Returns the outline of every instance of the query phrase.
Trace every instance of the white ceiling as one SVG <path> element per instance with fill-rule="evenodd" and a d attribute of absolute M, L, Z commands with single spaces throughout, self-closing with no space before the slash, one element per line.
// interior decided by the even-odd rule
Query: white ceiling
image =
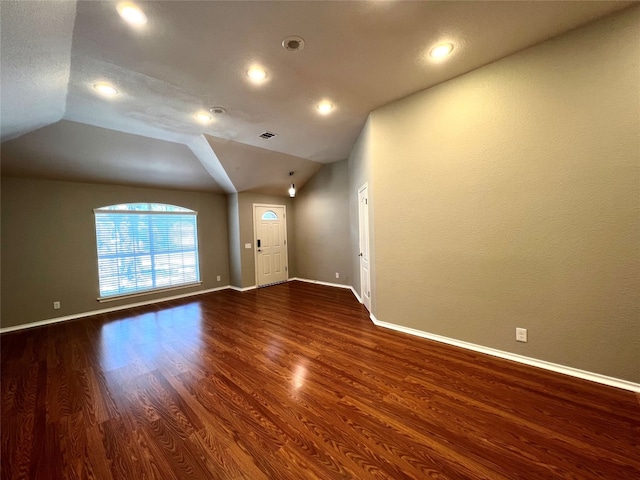
<path fill-rule="evenodd" d="M 142 29 L 134 29 L 119 17 L 114 1 L 1 1 L 1 125 L 3 174 L 157 186 L 226 192 L 249 191 L 285 194 L 292 169 L 299 187 L 325 163 L 346 159 L 369 112 L 385 104 L 474 69 L 624 7 L 634 2 L 426 2 L 376 1 L 339 2 L 151 1 L 139 2 L 149 21 Z M 429 47 L 446 40 L 456 47 L 447 61 L 435 62 L 428 58 Z M 193 114 L 212 106 L 222 106 L 228 111 L 206 126 L 199 123 Z M 249 82 L 245 71 L 255 63 L 267 69 L 267 80 L 259 87 Z M 283 37 L 294 34 L 305 38 L 305 50 L 292 53 L 281 48 Z M 107 80 L 120 91 L 116 97 L 107 99 L 96 94 L 92 84 Z M 336 107 L 328 116 L 320 116 L 314 108 L 321 99 L 329 99 Z M 279 134 L 268 141 L 257 137 L 266 130 Z M 116 165 L 121 173 L 109 171 L 109 164 Z"/>
<path fill-rule="evenodd" d="M 67 87 L 69 82 L 72 35 L 76 11 L 75 2 L 63 3 L 41 2 L 10 2 L 0 1 L 0 73 L 1 77 L 0 100 L 0 130 L 2 141 L 8 138 L 12 138 L 61 120 L 65 112 L 66 106 Z"/>

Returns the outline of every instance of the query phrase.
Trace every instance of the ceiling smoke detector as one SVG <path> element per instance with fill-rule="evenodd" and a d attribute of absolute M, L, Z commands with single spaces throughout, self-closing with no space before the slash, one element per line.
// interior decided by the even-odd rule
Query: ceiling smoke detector
<path fill-rule="evenodd" d="M 257 136 L 260 138 L 267 139 L 267 140 L 277 136 L 277 134 L 272 132 L 267 131 Z"/>
<path fill-rule="evenodd" d="M 295 35 L 286 37 L 282 42 L 282 45 L 285 50 L 290 51 L 299 51 L 303 49 L 305 43 L 302 37 Z"/>
<path fill-rule="evenodd" d="M 226 113 L 226 109 L 222 107 L 212 107 L 208 110 L 212 113 L 216 115 L 221 115 Z"/>

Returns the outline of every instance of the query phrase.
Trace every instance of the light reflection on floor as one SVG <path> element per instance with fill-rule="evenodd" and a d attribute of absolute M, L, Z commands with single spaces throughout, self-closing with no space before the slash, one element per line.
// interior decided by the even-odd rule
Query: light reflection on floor
<path fill-rule="evenodd" d="M 301 363 L 297 365 L 294 370 L 292 381 L 293 388 L 296 390 L 300 389 L 304 384 L 305 379 L 307 372 L 306 361 L 301 361 Z"/>
<path fill-rule="evenodd" d="M 163 344 L 171 343 L 174 348 L 179 348 L 184 356 L 197 356 L 199 349 L 202 345 L 202 325 L 203 321 L 201 305 L 198 301 L 165 309 L 155 312 L 151 312 L 119 319 L 102 325 L 100 332 L 99 352 L 100 364 L 105 371 L 109 371 L 136 364 L 145 370 L 151 370 L 155 368 L 154 363 L 160 355 L 164 354 Z"/>

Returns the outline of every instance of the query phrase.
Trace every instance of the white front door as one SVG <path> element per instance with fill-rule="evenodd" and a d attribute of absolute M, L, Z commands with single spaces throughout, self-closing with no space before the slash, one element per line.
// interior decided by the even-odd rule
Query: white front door
<path fill-rule="evenodd" d="M 359 243 L 361 298 L 367 310 L 371 311 L 370 267 L 369 246 L 369 219 L 368 196 L 368 185 L 364 184 L 358 191 L 359 211 Z"/>
<path fill-rule="evenodd" d="M 256 264 L 256 281 L 258 287 L 286 281 L 288 279 L 286 235 L 286 207 L 284 206 L 254 204 L 254 240 Z"/>

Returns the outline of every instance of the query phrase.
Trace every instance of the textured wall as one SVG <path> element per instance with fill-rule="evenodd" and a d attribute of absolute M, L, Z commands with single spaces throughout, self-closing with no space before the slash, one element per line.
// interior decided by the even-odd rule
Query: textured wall
<path fill-rule="evenodd" d="M 242 253 L 240 241 L 239 208 L 239 204 L 238 193 L 227 195 L 227 207 L 229 238 L 229 257 L 230 279 L 230 285 L 238 287 L 242 287 Z"/>
<path fill-rule="evenodd" d="M 375 204 L 374 185 L 371 171 L 373 138 L 371 115 L 364 126 L 350 154 L 348 161 L 349 192 L 348 199 L 350 226 L 350 244 L 351 284 L 362 299 L 360 276 L 359 243 L 359 212 L 358 191 L 365 183 L 368 185 L 369 199 L 370 261 L 370 273 L 372 310 L 374 313 L 377 299 L 376 290 L 376 262 L 374 229 L 375 221 L 374 214 Z"/>
<path fill-rule="evenodd" d="M 373 133 L 368 140 L 374 179 L 377 302 L 374 313 L 380 320 L 631 381 L 640 382 L 640 7 L 556 38 L 375 111 L 371 118 Z M 529 343 L 515 343 L 515 327 L 529 328 Z"/>
<path fill-rule="evenodd" d="M 178 191 L 3 177 L 1 193 L 2 205 L 2 303 L 2 327 L 6 327 L 164 297 L 175 294 L 208 289 L 229 284 L 229 268 L 226 200 L 223 195 Z M 132 203 L 137 202 L 159 202 L 187 207 L 198 212 L 198 238 L 200 250 L 200 270 L 202 286 L 106 303 L 98 303 L 98 279 L 94 208 L 120 203 Z M 61 309 L 53 310 L 52 301 L 61 301 Z M 216 280 L 217 275 L 221 275 L 221 282 Z"/>
<path fill-rule="evenodd" d="M 297 261 L 297 277 L 347 285 L 351 285 L 351 274 L 349 224 L 348 196 L 349 190 L 347 160 L 325 165 L 296 195 L 294 203 L 296 223 L 295 228 L 295 254 Z M 336 271 L 340 276 L 339 280 L 335 277 Z"/>

